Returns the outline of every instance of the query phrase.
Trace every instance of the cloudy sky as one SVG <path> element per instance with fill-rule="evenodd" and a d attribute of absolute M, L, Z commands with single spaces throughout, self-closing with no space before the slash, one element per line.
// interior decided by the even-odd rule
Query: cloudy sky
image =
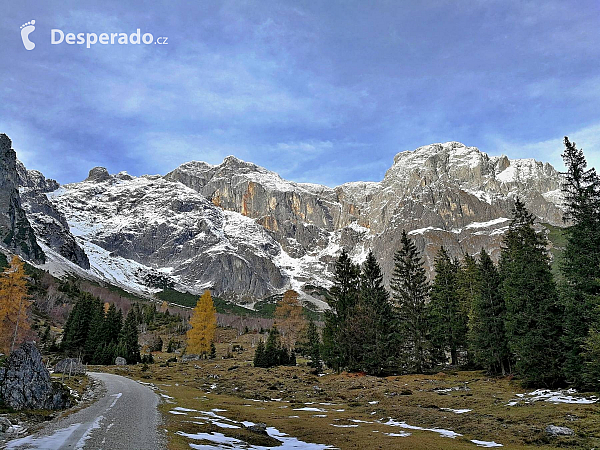
<path fill-rule="evenodd" d="M 89 1 L 4 1 L 0 7 L 0 131 L 9 135 L 21 161 L 62 183 L 83 180 L 92 166 L 106 166 L 111 173 L 126 170 L 132 174 L 165 173 L 190 159 L 218 163 L 230 153 L 273 170 L 288 179 L 333 185 L 356 180 L 380 181 L 396 153 L 434 142 L 460 141 L 494 155 L 504 153 L 511 157 L 532 157 L 559 165 L 562 136 L 569 135 L 584 151 L 594 166 L 600 167 L 600 1 L 442 1 L 301 1 L 177 1 Z M 73 33 L 134 32 L 168 37 L 167 45 L 87 45 L 51 44 L 51 28 Z M 29 35 L 36 48 L 27 52 L 21 40 L 20 26 L 34 19 L 36 29 Z"/>

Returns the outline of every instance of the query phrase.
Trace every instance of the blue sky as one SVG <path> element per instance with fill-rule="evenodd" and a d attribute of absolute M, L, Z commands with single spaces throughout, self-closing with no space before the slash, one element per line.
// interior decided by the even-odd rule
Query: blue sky
<path fill-rule="evenodd" d="M 190 159 L 218 163 L 230 153 L 273 170 L 288 179 L 334 185 L 357 180 L 380 181 L 397 152 L 436 142 L 459 141 L 495 155 L 503 153 L 511 157 L 533 157 L 559 166 L 564 134 L 576 141 L 593 165 L 600 166 L 600 1 L 585 1 L 321 1 L 84 1 L 4 1 L 0 7 L 0 132 L 8 133 L 22 162 L 63 183 L 83 180 L 92 166 L 106 166 L 111 173 L 126 170 L 132 174 L 165 173 Z M 51 45 L 50 30 L 56 28 L 67 32 L 145 32 L 168 37 L 168 45 Z M 20 25 L 35 18 L 37 27 L 30 36 L 36 48 L 28 52 L 21 43 Z"/>

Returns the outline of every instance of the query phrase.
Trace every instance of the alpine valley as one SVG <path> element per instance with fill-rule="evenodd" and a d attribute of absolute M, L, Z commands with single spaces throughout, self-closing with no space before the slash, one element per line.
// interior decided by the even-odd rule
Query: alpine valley
<path fill-rule="evenodd" d="M 540 228 L 562 226 L 560 175 L 550 164 L 528 159 L 510 159 L 505 156 L 489 156 L 476 148 L 453 142 L 430 145 L 398 153 L 381 182 L 353 182 L 334 187 L 288 181 L 273 172 L 230 155 L 218 166 L 192 160 L 163 175 L 130 176 L 125 172 L 110 174 L 102 166 L 91 169 L 86 180 L 64 186 L 34 170 L 27 170 L 17 159 L 10 139 L 0 134 L 0 236 L 2 251 L 17 253 L 32 264 L 58 276 L 70 274 L 118 286 L 148 298 L 165 286 L 196 295 L 208 288 L 221 297 L 250 307 L 257 301 L 293 288 L 319 309 L 327 308 L 322 293 L 331 286 L 334 262 L 344 248 L 355 262 L 362 262 L 372 248 L 389 282 L 402 229 L 406 229 L 424 255 L 428 269 L 442 244 L 454 256 L 478 253 L 483 246 L 497 259 L 514 200 L 518 196 L 538 219 Z"/>

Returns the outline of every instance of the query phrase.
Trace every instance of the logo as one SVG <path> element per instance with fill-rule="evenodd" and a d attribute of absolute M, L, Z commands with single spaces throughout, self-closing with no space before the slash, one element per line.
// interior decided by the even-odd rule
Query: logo
<path fill-rule="evenodd" d="M 21 26 L 21 36 L 24 46 L 26 50 L 33 50 L 36 44 L 30 41 L 29 36 L 35 29 L 35 20 L 31 20 L 31 21 L 26 23 Z"/>
<path fill-rule="evenodd" d="M 136 32 L 129 34 L 122 32 L 106 33 L 78 33 L 70 32 L 66 33 L 59 29 L 51 29 L 51 44 L 57 45 L 64 43 L 71 45 L 77 44 L 81 45 L 84 44 L 89 49 L 92 45 L 99 44 L 103 45 L 144 44 L 151 44 L 168 45 L 168 37 L 158 37 L 155 39 L 153 33 L 141 33 L 141 29 L 137 28 Z"/>

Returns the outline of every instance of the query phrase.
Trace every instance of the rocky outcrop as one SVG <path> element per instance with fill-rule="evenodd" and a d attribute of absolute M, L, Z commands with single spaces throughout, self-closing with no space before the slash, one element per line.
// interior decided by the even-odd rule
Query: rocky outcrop
<path fill-rule="evenodd" d="M 85 269 L 90 269 L 89 260 L 85 252 L 78 244 L 71 232 L 65 216 L 49 201 L 47 194 L 58 189 L 60 185 L 54 180 L 45 178 L 41 172 L 33 170 L 27 170 L 21 162 L 17 160 L 18 181 L 23 208 L 38 240 L 68 260 Z"/>
<path fill-rule="evenodd" d="M 93 167 L 89 172 L 88 176 L 85 181 L 98 182 L 100 182 L 105 181 L 110 179 L 110 176 L 106 168 L 102 167 Z"/>
<path fill-rule="evenodd" d="M 50 375 L 42 361 L 41 355 L 33 343 L 24 343 L 20 348 L 12 352 L 0 371 L 0 399 L 7 405 L 15 410 L 32 409 L 43 409 L 58 410 L 71 406 L 71 400 L 68 392 L 59 382 L 52 382 Z"/>
<path fill-rule="evenodd" d="M 127 365 L 127 362 L 125 358 L 121 357 L 116 357 L 115 361 L 115 365 Z"/>
<path fill-rule="evenodd" d="M 18 188 L 18 181 L 16 153 L 12 148 L 12 143 L 6 134 L 0 134 L 0 239 L 5 247 L 9 250 L 32 262 L 42 263 L 46 260 L 44 253 L 38 244 L 32 227 L 21 204 Z"/>
<path fill-rule="evenodd" d="M 84 375 L 86 372 L 85 366 L 77 359 L 71 358 L 65 358 L 57 363 L 54 367 L 54 373 L 62 373 L 70 375 Z"/>
<path fill-rule="evenodd" d="M 545 429 L 546 434 L 550 436 L 573 436 L 575 432 L 571 429 L 567 427 L 558 426 L 552 425 L 548 425 Z"/>

